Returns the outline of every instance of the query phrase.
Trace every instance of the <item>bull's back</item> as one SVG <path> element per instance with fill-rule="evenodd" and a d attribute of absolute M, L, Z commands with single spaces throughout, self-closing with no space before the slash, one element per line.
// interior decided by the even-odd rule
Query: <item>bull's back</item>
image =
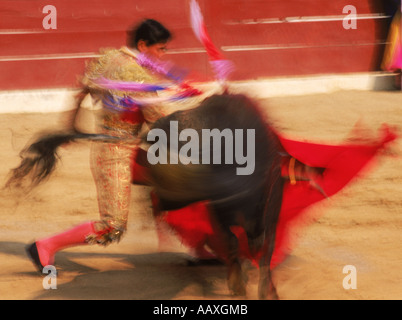
<path fill-rule="evenodd" d="M 206 199 L 221 202 L 227 199 L 233 204 L 243 202 L 249 195 L 253 194 L 265 184 L 267 176 L 272 167 L 277 165 L 279 144 L 275 134 L 270 130 L 261 112 L 252 100 L 243 95 L 216 95 L 206 99 L 199 107 L 190 110 L 178 111 L 159 120 L 153 125 L 152 129 L 160 129 L 166 133 L 167 141 L 166 147 L 168 163 L 150 165 L 150 171 L 156 191 L 161 198 L 171 201 L 178 201 L 182 203 L 189 203 Z M 198 160 L 192 163 L 184 164 L 180 161 L 179 153 L 187 146 L 190 140 L 176 141 L 176 130 L 179 135 L 187 129 L 191 129 L 192 134 L 191 145 L 197 145 L 193 135 L 198 136 Z M 177 163 L 171 163 L 170 159 L 178 159 Z"/>

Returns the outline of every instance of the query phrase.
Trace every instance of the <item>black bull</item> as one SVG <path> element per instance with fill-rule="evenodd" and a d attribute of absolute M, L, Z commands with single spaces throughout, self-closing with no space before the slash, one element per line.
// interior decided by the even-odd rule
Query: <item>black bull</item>
<path fill-rule="evenodd" d="M 228 285 L 233 294 L 245 295 L 245 284 L 243 280 L 239 250 L 238 239 L 231 231 L 231 226 L 240 226 L 245 230 L 251 252 L 261 252 L 260 270 L 259 296 L 277 298 L 271 275 L 270 264 L 274 248 L 276 228 L 281 206 L 284 180 L 281 176 L 280 164 L 282 147 L 277 137 L 265 120 L 263 114 L 252 100 L 243 95 L 223 94 L 225 95 L 215 95 L 203 101 L 197 108 L 176 112 L 155 122 L 151 129 L 159 129 L 167 135 L 167 159 L 170 159 L 170 146 L 176 142 L 170 139 L 171 122 L 178 121 L 178 132 L 191 128 L 202 138 L 202 131 L 208 129 L 217 129 L 220 133 L 227 128 L 238 139 L 234 132 L 242 132 L 242 141 L 234 143 L 237 148 L 241 145 L 242 155 L 246 154 L 250 143 L 255 144 L 255 151 L 252 155 L 253 169 L 247 174 L 238 174 L 239 164 L 234 161 L 230 163 L 226 157 L 226 140 L 222 138 L 220 163 L 213 163 L 212 159 L 217 150 L 211 142 L 209 151 L 202 147 L 203 143 L 199 142 L 199 163 L 184 164 L 180 161 L 176 164 L 147 164 L 152 186 L 159 199 L 162 210 L 173 210 L 198 201 L 206 200 L 210 203 L 211 219 L 219 229 L 222 236 L 222 244 L 226 247 L 228 268 Z M 20 186 L 23 178 L 29 176 L 34 186 L 41 182 L 51 174 L 57 161 L 57 148 L 62 144 L 79 139 L 115 141 L 116 137 L 86 134 L 74 132 L 62 132 L 41 137 L 21 152 L 21 165 L 11 171 L 11 176 L 7 184 Z M 209 152 L 211 165 L 202 160 L 204 152 Z M 251 141 L 247 139 L 248 130 L 252 130 L 255 135 Z M 186 145 L 187 141 L 178 141 L 177 151 Z M 147 135 L 142 138 L 147 141 Z"/>
<path fill-rule="evenodd" d="M 177 121 L 179 134 L 188 128 L 195 130 L 198 137 L 203 137 L 203 132 L 215 129 L 219 134 L 225 131 L 232 134 L 232 138 L 240 138 L 234 134 L 236 130 L 242 133 L 242 139 L 233 142 L 245 155 L 249 149 L 249 143 L 255 143 L 255 153 L 251 155 L 255 167 L 246 174 L 238 174 L 239 165 L 235 160 L 231 163 L 227 162 L 226 141 L 223 137 L 220 146 L 210 142 L 209 146 L 200 138 L 198 164 L 182 164 L 180 159 L 173 164 L 148 164 L 151 183 L 159 199 L 162 210 L 172 210 L 198 201 L 209 200 L 213 220 L 218 227 L 223 238 L 223 244 L 226 248 L 228 265 L 228 285 L 233 294 L 245 295 L 245 285 L 242 279 L 238 240 L 230 230 L 231 226 L 242 226 L 247 235 L 249 245 L 252 252 L 263 252 L 260 264 L 260 297 L 264 297 L 268 294 L 276 298 L 276 291 L 271 280 L 270 261 L 274 250 L 275 232 L 282 200 L 283 182 L 280 171 L 280 155 L 281 147 L 278 139 L 264 119 L 263 115 L 253 101 L 242 95 L 214 95 L 205 100 L 199 107 L 189 110 L 175 112 L 157 121 L 152 127 L 166 133 L 167 141 L 167 157 L 169 161 L 172 150 L 171 145 L 177 142 L 170 139 L 173 122 Z M 177 152 L 187 144 L 187 140 L 178 142 L 173 159 L 178 159 Z M 252 130 L 255 134 L 253 140 L 247 139 L 247 130 Z M 214 165 L 213 158 L 217 151 L 221 158 Z M 206 152 L 210 156 L 208 165 L 202 155 Z M 175 137 L 176 132 L 171 136 Z"/>

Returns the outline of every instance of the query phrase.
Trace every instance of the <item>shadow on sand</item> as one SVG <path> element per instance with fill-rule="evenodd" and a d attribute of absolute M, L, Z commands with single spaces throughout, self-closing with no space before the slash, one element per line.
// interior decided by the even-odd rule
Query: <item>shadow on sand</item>
<path fill-rule="evenodd" d="M 168 300 L 176 298 L 180 292 L 185 300 L 186 293 L 185 289 L 190 291 L 189 296 L 195 295 L 211 299 L 217 298 L 214 284 L 226 283 L 226 267 L 222 264 L 198 265 L 193 263 L 188 255 L 181 253 L 172 253 L 168 252 L 144 254 L 114 254 L 65 252 L 61 251 L 57 255 L 57 290 L 44 290 L 38 293 L 33 299 L 63 299 L 86 300 L 90 299 L 101 300 Z M 28 258 L 25 253 L 25 244 L 18 242 L 0 242 L 0 252 L 5 254 Z M 99 269 L 77 262 L 86 260 L 105 261 L 107 265 L 113 265 L 114 260 L 125 266 L 123 269 L 113 270 L 113 268 L 105 268 L 99 265 Z M 14 274 L 42 278 L 38 272 L 22 272 L 16 268 Z M 222 298 L 222 293 L 219 293 L 219 298 Z"/>

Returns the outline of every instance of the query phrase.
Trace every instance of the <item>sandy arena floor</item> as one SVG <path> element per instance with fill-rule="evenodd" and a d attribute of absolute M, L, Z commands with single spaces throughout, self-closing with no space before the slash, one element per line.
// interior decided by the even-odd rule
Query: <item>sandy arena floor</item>
<path fill-rule="evenodd" d="M 88 144 L 80 143 L 66 147 L 61 151 L 62 161 L 51 180 L 28 195 L 15 195 L 4 189 L 0 194 L 0 299 L 192 299 L 231 299 L 226 284 L 226 270 L 224 266 L 187 266 L 188 252 L 175 237 L 159 251 L 148 198 L 149 188 L 133 186 L 132 211 L 127 232 L 121 243 L 104 248 L 99 246 L 81 246 L 60 251 L 56 257 L 59 272 L 56 290 L 45 290 L 40 277 L 25 254 L 24 247 L 34 239 L 56 233 L 82 222 L 98 218 L 95 186 L 90 172 Z M 310 209 L 310 214 L 319 216 L 318 220 L 300 232 L 293 253 L 273 272 L 280 299 L 402 299 L 402 275 L 400 271 L 402 264 L 402 138 L 393 145 L 392 151 L 382 155 L 374 168 L 361 179 L 355 181 L 331 199 Z M 318 142 L 339 143 L 343 141 L 356 123 L 360 122 L 375 133 L 384 121 L 402 133 L 402 94 L 398 92 L 365 92 L 346 91 L 328 94 L 270 99 L 262 102 L 277 128 L 290 137 Z M 1 155 L 0 178 L 3 183 L 9 170 L 19 163 L 18 153 L 35 132 L 62 124 L 66 114 L 0 114 L 0 137 Z M 343 287 L 344 274 L 342 269 L 347 265 L 355 266 L 357 274 L 357 288 L 348 290 Z M 258 280 L 256 270 L 249 268 L 248 299 L 256 299 Z"/>

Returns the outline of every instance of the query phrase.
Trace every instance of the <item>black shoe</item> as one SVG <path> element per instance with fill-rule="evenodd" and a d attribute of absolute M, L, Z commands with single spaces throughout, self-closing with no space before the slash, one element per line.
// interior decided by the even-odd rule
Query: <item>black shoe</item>
<path fill-rule="evenodd" d="M 40 261 L 38 252 L 36 244 L 36 242 L 26 246 L 26 252 L 28 256 L 34 264 L 42 276 L 43 272 L 44 266 L 43 267 Z"/>

